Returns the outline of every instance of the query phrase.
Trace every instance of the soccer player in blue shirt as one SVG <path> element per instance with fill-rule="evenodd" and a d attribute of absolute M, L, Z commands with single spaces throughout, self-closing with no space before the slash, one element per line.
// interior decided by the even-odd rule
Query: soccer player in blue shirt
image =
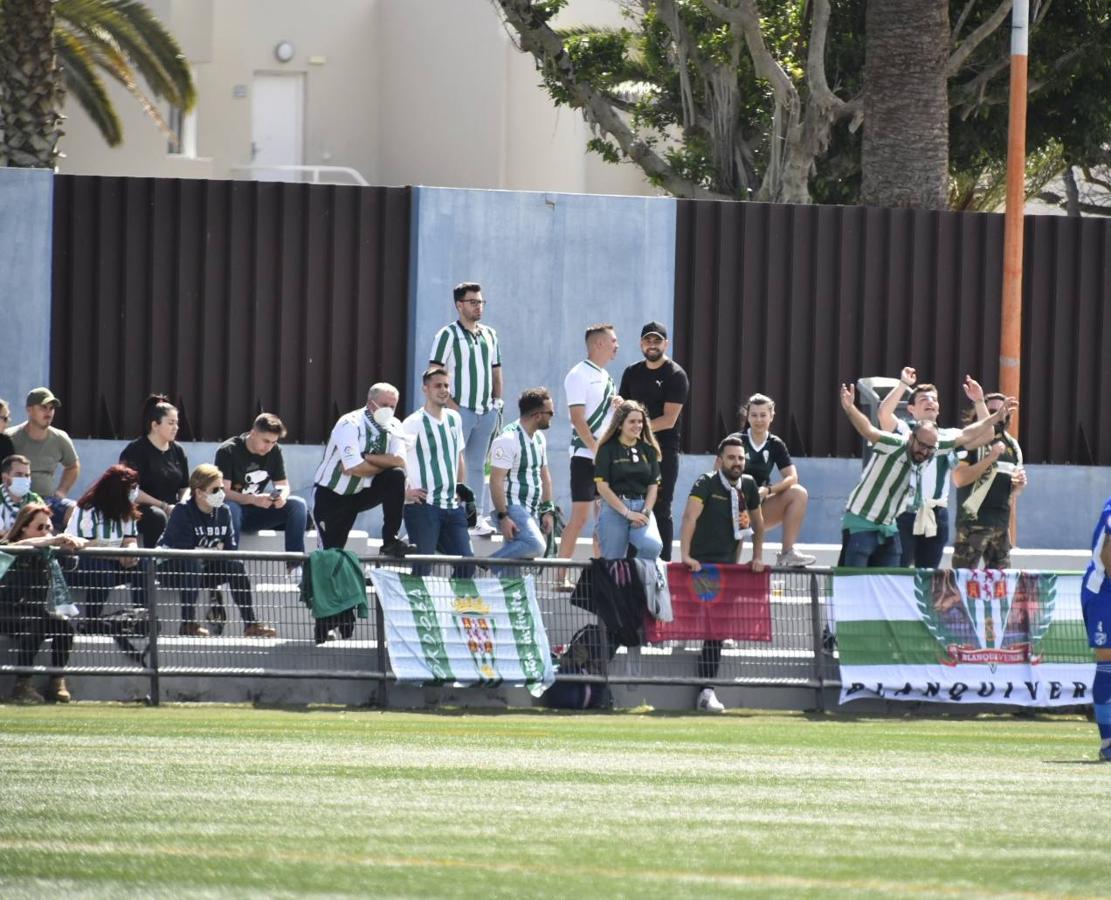
<path fill-rule="evenodd" d="M 1094 713 L 1101 740 L 1100 760 L 1111 762 L 1111 578 L 1108 574 L 1111 570 L 1111 504 L 1110 497 L 1105 504 L 1092 538 L 1092 557 L 1082 582 L 1081 602 L 1090 645 L 1096 657 L 1096 670 L 1092 690 Z"/>

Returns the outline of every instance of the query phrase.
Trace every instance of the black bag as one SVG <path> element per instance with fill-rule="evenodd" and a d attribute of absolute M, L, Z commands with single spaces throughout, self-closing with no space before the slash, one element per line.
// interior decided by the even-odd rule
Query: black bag
<path fill-rule="evenodd" d="M 605 631 L 599 624 L 589 624 L 578 630 L 560 655 L 553 654 L 553 661 L 558 673 L 605 676 L 617 648 L 607 638 Z M 612 709 L 614 704 L 609 685 L 561 682 L 557 681 L 542 696 L 541 701 L 547 708 L 562 709 Z"/>

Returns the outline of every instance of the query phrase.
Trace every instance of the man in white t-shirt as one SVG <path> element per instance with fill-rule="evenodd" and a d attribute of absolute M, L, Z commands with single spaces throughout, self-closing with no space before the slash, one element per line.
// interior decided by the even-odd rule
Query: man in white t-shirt
<path fill-rule="evenodd" d="M 564 385 L 572 428 L 570 451 L 570 472 L 572 513 L 563 530 L 559 551 L 560 558 L 572 558 L 577 540 L 594 506 L 596 495 L 594 475 L 594 456 L 598 441 L 609 425 L 615 406 L 621 403 L 615 384 L 605 368 L 617 355 L 618 341 L 613 324 L 600 323 L 589 326 L 585 333 L 587 358 L 571 369 L 565 378 Z"/>

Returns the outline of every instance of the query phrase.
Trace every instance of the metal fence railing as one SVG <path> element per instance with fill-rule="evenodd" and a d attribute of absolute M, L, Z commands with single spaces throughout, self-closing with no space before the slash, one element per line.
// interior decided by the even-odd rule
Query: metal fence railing
<path fill-rule="evenodd" d="M 367 577 L 367 618 L 348 615 L 317 621 L 300 598 L 299 577 L 305 557 L 286 553 L 96 549 L 57 557 L 78 615 L 64 620 L 51 613 L 51 575 L 39 552 L 4 546 L 17 560 L 0 582 L 0 673 L 61 675 L 136 676 L 150 679 L 149 702 L 159 703 L 160 679 L 180 677 L 235 677 L 369 680 L 377 683 L 378 701 L 384 706 L 392 680 L 384 623 L 368 574 L 376 567 L 439 576 L 485 577 L 491 574 L 482 558 L 410 557 L 404 561 L 375 557 L 360 559 Z M 673 641 L 636 647 L 616 647 L 606 675 L 558 674 L 557 680 L 627 684 L 696 685 L 813 688 L 820 709 L 824 689 L 839 686 L 835 649 L 830 638 L 831 569 L 772 569 L 770 576 L 770 640 L 724 640 L 707 652 L 702 641 Z M 551 648 L 556 654 L 585 625 L 599 621 L 582 600 L 591 591 L 589 563 L 550 560 L 498 561 L 503 577 L 523 570 L 533 576 L 538 604 Z M 579 583 L 569 592 L 566 578 Z M 721 653 L 716 668 L 707 662 Z"/>

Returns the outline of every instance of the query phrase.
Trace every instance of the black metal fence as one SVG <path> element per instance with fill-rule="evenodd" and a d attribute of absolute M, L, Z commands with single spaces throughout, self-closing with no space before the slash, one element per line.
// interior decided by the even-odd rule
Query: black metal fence
<path fill-rule="evenodd" d="M 377 556 L 360 560 L 367 578 L 368 616 L 316 621 L 302 600 L 298 584 L 303 556 L 280 553 L 98 549 L 59 559 L 78 614 L 65 620 L 49 614 L 50 574 L 34 551 L 4 547 L 24 560 L 11 567 L 0 586 L 0 673 L 40 675 L 138 676 L 150 680 L 149 701 L 158 704 L 162 679 L 185 677 L 227 677 L 367 680 L 378 684 L 376 702 L 386 705 L 388 685 L 395 680 L 389 660 L 384 621 L 369 576 L 374 567 L 409 572 L 413 564 L 424 564 L 427 575 L 447 577 L 459 563 L 484 564 L 482 558 L 410 557 L 405 563 Z M 557 682 L 811 688 L 820 708 L 824 688 L 839 686 L 835 655 L 828 643 L 831 601 L 830 570 L 772 569 L 770 576 L 771 641 L 724 640 L 716 677 L 700 675 L 701 641 L 673 641 L 638 647 L 618 647 L 605 675 L 558 673 Z M 523 568 L 533 576 L 542 619 L 553 653 L 558 654 L 580 628 L 598 620 L 564 588 L 566 568 L 589 578 L 589 564 L 537 560 L 526 562 L 499 561 L 504 576 Z M 56 647 L 73 645 L 61 659 Z"/>

